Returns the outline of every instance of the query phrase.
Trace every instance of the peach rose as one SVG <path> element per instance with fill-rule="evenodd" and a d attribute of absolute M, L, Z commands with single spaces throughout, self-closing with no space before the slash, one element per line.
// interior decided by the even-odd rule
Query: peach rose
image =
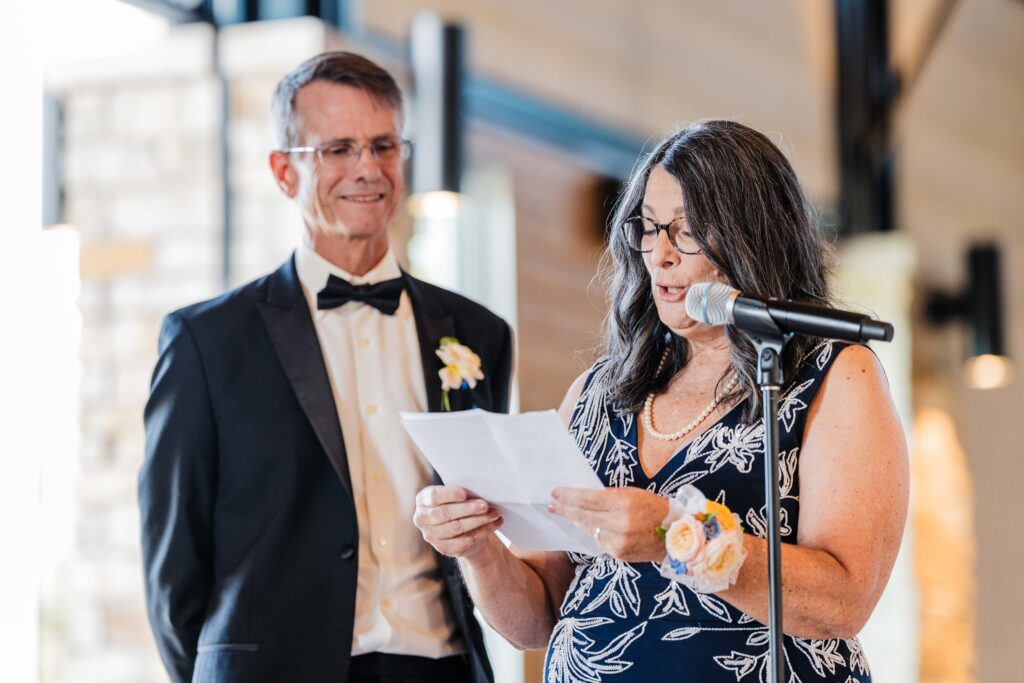
<path fill-rule="evenodd" d="M 699 556 L 705 544 L 705 536 L 703 524 L 690 515 L 686 515 L 672 523 L 666 533 L 666 548 L 669 556 L 681 562 L 689 563 Z"/>
<path fill-rule="evenodd" d="M 715 592 L 724 590 L 735 581 L 740 567 L 746 555 L 743 545 L 743 535 L 737 529 L 729 532 L 724 532 L 707 543 L 698 562 L 690 567 L 695 583 L 694 588 L 703 592 Z"/>

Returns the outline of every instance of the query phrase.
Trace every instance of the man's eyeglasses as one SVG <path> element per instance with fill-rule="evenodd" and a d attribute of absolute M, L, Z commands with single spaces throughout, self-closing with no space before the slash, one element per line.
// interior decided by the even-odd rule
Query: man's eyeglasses
<path fill-rule="evenodd" d="M 631 249 L 643 253 L 647 253 L 653 250 L 658 238 L 659 231 L 665 230 L 673 247 L 680 253 L 694 255 L 701 253 L 701 249 L 688 230 L 684 217 L 679 217 L 666 224 L 659 224 L 646 217 L 636 216 L 625 220 L 621 227 L 627 244 Z"/>
<path fill-rule="evenodd" d="M 372 141 L 366 145 L 362 145 L 351 140 L 339 140 L 316 146 L 287 147 L 278 151 L 286 153 L 315 152 L 323 165 L 338 169 L 346 169 L 355 165 L 360 159 L 364 149 L 368 149 L 375 160 L 382 165 L 393 165 L 408 158 L 413 144 L 408 140 L 396 137 L 383 137 Z"/>

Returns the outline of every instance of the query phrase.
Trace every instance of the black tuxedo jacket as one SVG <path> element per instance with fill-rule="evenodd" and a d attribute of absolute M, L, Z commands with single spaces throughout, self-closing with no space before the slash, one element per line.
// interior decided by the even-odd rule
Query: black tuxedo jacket
<path fill-rule="evenodd" d="M 174 682 L 345 682 L 348 673 L 356 593 L 358 534 L 342 432 L 308 305 L 291 259 L 275 272 L 218 298 L 176 311 L 165 319 L 145 417 L 146 457 L 139 479 L 143 555 L 149 618 L 164 662 Z M 481 356 L 485 377 L 473 391 L 452 391 L 452 410 L 474 407 L 507 412 L 512 355 L 511 331 L 500 318 L 470 300 L 403 274 L 414 311 L 430 411 L 441 410 L 440 361 L 434 353 L 442 336 L 454 336 Z M 493 679 L 480 632 L 454 560 L 438 556 L 448 595 L 478 683 Z"/>

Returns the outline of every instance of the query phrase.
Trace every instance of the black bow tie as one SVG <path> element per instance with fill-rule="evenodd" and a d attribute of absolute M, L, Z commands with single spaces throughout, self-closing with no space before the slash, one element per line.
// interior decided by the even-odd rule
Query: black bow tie
<path fill-rule="evenodd" d="M 392 315 L 398 308 L 401 294 L 405 284 L 401 277 L 373 284 L 353 285 L 348 280 L 329 274 L 327 285 L 317 293 L 317 306 L 319 310 L 331 309 L 341 306 L 350 301 L 358 301 L 371 306 L 388 315 Z"/>

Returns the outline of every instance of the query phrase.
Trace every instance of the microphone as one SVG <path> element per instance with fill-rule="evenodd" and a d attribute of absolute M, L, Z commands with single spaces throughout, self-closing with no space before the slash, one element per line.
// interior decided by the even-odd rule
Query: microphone
<path fill-rule="evenodd" d="M 792 333 L 857 342 L 878 341 L 892 341 L 894 329 L 891 324 L 873 319 L 868 315 L 816 305 L 772 298 L 768 299 L 744 296 L 741 292 L 722 283 L 708 282 L 692 285 L 686 295 L 685 306 L 687 314 L 696 321 L 710 325 L 731 324 L 745 331 L 764 334 L 780 333 Z"/>

